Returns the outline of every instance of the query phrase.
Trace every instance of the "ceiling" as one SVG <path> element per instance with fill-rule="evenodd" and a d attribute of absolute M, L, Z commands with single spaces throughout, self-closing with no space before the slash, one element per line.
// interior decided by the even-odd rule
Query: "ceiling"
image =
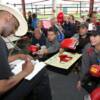
<path fill-rule="evenodd" d="M 52 0 L 47 0 L 47 1 L 46 0 L 25 0 L 26 3 L 36 2 L 35 3 L 38 2 L 38 3 L 42 1 L 42 2 L 44 3 L 45 1 L 49 3 L 52 3 Z M 0 0 L 0 1 L 2 1 L 3 3 L 7 3 L 8 1 L 9 3 L 21 3 L 21 0 Z M 71 2 L 71 1 L 75 1 L 76 2 L 76 1 L 90 1 L 90 0 L 56 0 L 57 3 L 60 3 L 60 2 L 66 2 L 67 1 Z M 95 0 L 95 2 L 99 2 L 100 0 Z M 44 2 L 43 2 L 44 1 Z"/>

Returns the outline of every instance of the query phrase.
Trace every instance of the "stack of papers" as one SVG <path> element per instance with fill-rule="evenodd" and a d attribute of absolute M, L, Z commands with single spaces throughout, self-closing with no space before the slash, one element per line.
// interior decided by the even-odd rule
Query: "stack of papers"
<path fill-rule="evenodd" d="M 31 74 L 30 74 L 26 77 L 25 78 L 25 79 L 30 80 L 36 76 L 46 65 L 45 63 L 41 62 L 40 63 L 37 59 L 36 61 L 32 60 L 33 66 L 34 64 L 34 69 Z M 13 73 L 16 75 L 22 71 L 22 64 L 26 62 L 23 60 L 17 60 L 10 63 L 10 65 L 12 70 L 12 74 Z"/>
<path fill-rule="evenodd" d="M 7 37 L 6 38 L 2 37 L 5 41 L 5 42 L 9 43 L 7 42 L 12 42 L 20 40 L 20 37 L 17 37 L 13 35 L 11 35 Z"/>
<path fill-rule="evenodd" d="M 13 35 L 11 35 L 6 38 L 2 37 L 3 39 L 6 43 L 8 49 L 12 49 L 15 48 L 15 44 L 12 42 L 20 40 L 20 38 Z"/>

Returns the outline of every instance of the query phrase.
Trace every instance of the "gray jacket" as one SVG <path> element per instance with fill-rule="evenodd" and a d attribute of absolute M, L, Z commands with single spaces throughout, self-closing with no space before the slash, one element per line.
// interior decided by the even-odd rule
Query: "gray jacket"
<path fill-rule="evenodd" d="M 91 65 L 100 63 L 98 62 L 98 58 L 100 61 L 100 51 L 96 51 L 94 47 L 93 47 L 89 44 L 88 43 L 84 50 L 82 58 L 81 72 L 81 79 L 83 79 L 84 75 L 87 74 L 91 66 Z"/>
<path fill-rule="evenodd" d="M 59 50 L 60 46 L 59 42 L 58 42 L 56 38 L 53 42 L 50 42 L 47 38 L 46 42 L 46 46 L 48 50 L 49 54 L 57 52 Z"/>

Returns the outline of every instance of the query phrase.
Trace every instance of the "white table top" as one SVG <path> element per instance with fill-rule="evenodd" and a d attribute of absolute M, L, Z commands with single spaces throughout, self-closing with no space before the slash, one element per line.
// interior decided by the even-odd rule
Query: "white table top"
<path fill-rule="evenodd" d="M 66 70 L 70 68 L 82 55 L 77 53 L 73 53 L 66 52 L 62 53 L 65 54 L 73 58 L 69 61 L 67 62 L 60 62 L 59 53 L 55 54 L 54 56 L 44 62 L 48 65 L 52 65 L 50 66 L 56 67 L 62 69 L 66 69 Z"/>

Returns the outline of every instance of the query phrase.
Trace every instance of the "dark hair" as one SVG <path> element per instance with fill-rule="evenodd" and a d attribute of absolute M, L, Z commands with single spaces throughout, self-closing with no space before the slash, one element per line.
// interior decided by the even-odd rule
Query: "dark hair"
<path fill-rule="evenodd" d="M 86 16 L 82 15 L 81 18 L 84 18 Z"/>
<path fill-rule="evenodd" d="M 28 11 L 28 13 L 31 13 L 31 11 Z"/>
<path fill-rule="evenodd" d="M 86 21 L 88 23 L 92 22 L 91 21 L 89 17 Z"/>
<path fill-rule="evenodd" d="M 75 20 L 75 17 L 72 15 L 68 15 L 73 18 L 71 19 L 74 20 Z"/>
<path fill-rule="evenodd" d="M 100 29 L 96 29 L 98 30 L 93 30 L 88 32 L 90 36 L 95 36 L 99 35 L 100 37 Z"/>
<path fill-rule="evenodd" d="M 88 29 L 88 24 L 86 23 L 82 23 L 78 26 L 78 30 L 80 30 L 82 27 L 83 29 L 86 28 Z"/>
<path fill-rule="evenodd" d="M 54 32 L 56 35 L 56 33 L 52 27 L 51 27 L 46 31 L 49 32 Z"/>
<path fill-rule="evenodd" d="M 90 18 L 95 14 L 98 12 L 94 11 L 88 15 Z"/>
<path fill-rule="evenodd" d="M 33 13 L 32 16 L 32 18 L 37 18 L 37 14 L 35 13 Z"/>

